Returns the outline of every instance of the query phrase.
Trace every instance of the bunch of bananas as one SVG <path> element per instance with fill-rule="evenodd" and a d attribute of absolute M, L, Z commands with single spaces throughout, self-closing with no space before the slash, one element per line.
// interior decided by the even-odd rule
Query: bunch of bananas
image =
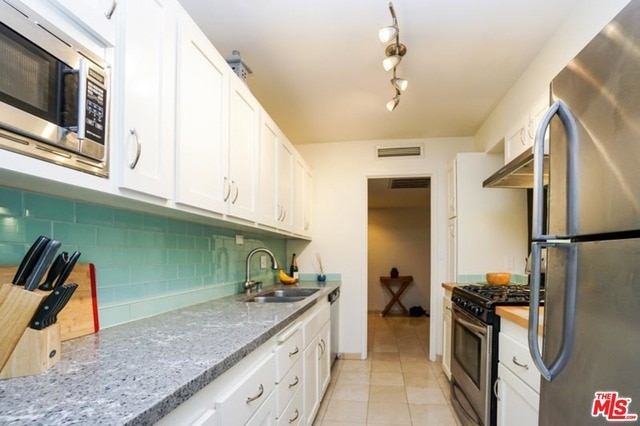
<path fill-rule="evenodd" d="M 297 283 L 299 279 L 291 277 L 285 273 L 281 268 L 279 272 L 278 276 L 281 283 L 286 285 L 293 284 Z"/>

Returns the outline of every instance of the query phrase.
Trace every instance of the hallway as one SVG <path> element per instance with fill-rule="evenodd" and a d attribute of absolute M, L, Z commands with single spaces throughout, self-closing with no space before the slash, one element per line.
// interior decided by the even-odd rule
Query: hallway
<path fill-rule="evenodd" d="M 378 313 L 369 313 L 368 328 L 369 356 L 367 360 L 339 360 L 334 364 L 331 381 L 317 415 L 314 426 L 386 425 L 415 425 L 454 426 L 459 425 L 449 401 L 449 383 L 439 363 L 428 361 L 429 329 L 429 317 L 380 317 Z"/>

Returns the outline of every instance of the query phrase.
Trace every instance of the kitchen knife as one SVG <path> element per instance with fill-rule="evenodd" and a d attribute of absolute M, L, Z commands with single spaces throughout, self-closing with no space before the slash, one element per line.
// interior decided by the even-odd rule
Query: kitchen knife
<path fill-rule="evenodd" d="M 69 260 L 69 256 L 68 252 L 61 252 L 55 259 L 50 267 L 46 278 L 44 282 L 38 288 L 39 290 L 48 291 L 52 290 L 54 287 L 54 283 L 61 273 L 67 264 Z"/>
<path fill-rule="evenodd" d="M 57 288 L 63 289 L 63 296 L 54 307 L 48 318 L 43 319 L 45 328 L 57 322 L 57 316 L 63 309 L 69 301 L 77 288 L 79 284 L 73 283 L 69 284 L 66 284 Z"/>
<path fill-rule="evenodd" d="M 57 251 L 61 244 L 58 240 L 50 240 L 39 257 L 37 262 L 28 277 L 25 283 L 25 289 L 31 291 L 37 287 L 52 261 L 55 256 Z"/>
<path fill-rule="evenodd" d="M 24 285 L 28 276 L 29 276 L 35 265 L 50 239 L 44 236 L 39 236 L 31 246 L 23 258 L 13 279 L 12 283 L 16 285 Z"/>
<path fill-rule="evenodd" d="M 81 254 L 80 252 L 76 251 L 69 257 L 67 262 L 61 272 L 58 278 L 52 288 L 56 288 L 61 285 L 66 281 L 73 270 Z"/>
<path fill-rule="evenodd" d="M 33 317 L 30 324 L 31 328 L 37 329 L 39 330 L 44 328 L 44 321 L 60 299 L 64 296 L 64 292 L 62 288 L 53 290 L 44 300 L 41 305 L 36 312 Z"/>

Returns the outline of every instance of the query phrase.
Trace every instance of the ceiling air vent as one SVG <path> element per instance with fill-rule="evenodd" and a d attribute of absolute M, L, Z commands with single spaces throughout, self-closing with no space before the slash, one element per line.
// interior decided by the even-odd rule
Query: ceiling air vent
<path fill-rule="evenodd" d="M 426 177 L 422 177 L 418 178 L 395 178 L 389 179 L 389 189 L 425 189 L 429 188 L 430 182 L 430 178 Z"/>
<path fill-rule="evenodd" d="M 378 147 L 376 152 L 377 158 L 395 158 L 399 157 L 406 158 L 417 158 L 422 157 L 422 145 L 417 146 L 395 147 Z"/>

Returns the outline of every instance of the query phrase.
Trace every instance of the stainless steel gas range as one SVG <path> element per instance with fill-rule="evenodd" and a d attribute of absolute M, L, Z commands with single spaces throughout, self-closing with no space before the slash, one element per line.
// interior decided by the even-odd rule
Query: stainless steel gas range
<path fill-rule="evenodd" d="M 452 324 L 451 397 L 452 403 L 463 425 L 471 425 L 492 426 L 496 424 L 496 397 L 492 391 L 492 384 L 496 381 L 498 362 L 498 335 L 500 328 L 500 321 L 495 312 L 497 306 L 516 306 L 529 304 L 529 286 L 523 285 L 466 285 L 453 288 L 452 296 Z M 541 300 L 544 300 L 544 288 L 541 292 Z"/>

